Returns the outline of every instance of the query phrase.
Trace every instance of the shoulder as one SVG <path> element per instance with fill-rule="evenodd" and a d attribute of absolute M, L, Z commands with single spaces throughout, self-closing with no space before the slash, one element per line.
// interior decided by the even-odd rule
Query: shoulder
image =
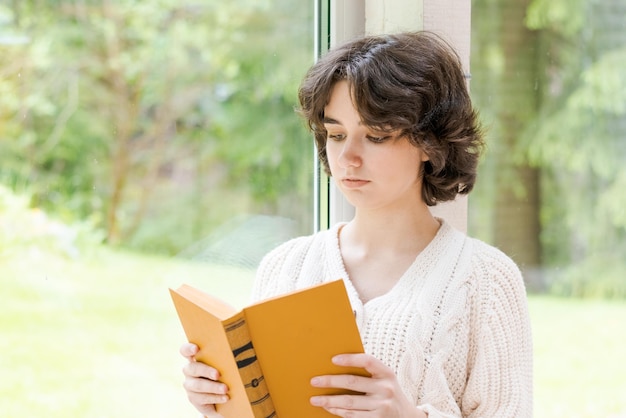
<path fill-rule="evenodd" d="M 432 245 L 434 256 L 451 263 L 456 262 L 461 266 L 456 273 L 472 282 L 497 281 L 522 281 L 520 270 L 514 261 L 501 250 L 478 239 L 471 237 L 456 229 L 446 222 L 442 220 L 442 226 Z"/>
<path fill-rule="evenodd" d="M 311 235 L 294 238 L 280 245 L 271 251 L 262 259 L 257 271 L 253 293 L 253 298 L 257 300 L 294 290 L 298 286 L 306 285 L 298 282 L 299 278 L 303 276 L 312 278 L 320 275 L 317 269 L 323 269 L 322 261 L 325 257 L 328 248 L 333 248 L 333 237 L 336 241 L 337 226 L 328 230 L 318 232 Z"/>
<path fill-rule="evenodd" d="M 522 279 L 520 270 L 514 261 L 507 255 L 499 249 L 480 240 L 473 238 L 467 238 L 472 246 L 472 260 L 471 262 L 473 271 L 482 278 L 496 280 L 502 280 L 506 281 L 511 280 L 518 281 Z"/>
<path fill-rule="evenodd" d="M 473 238 L 468 238 L 472 246 L 470 279 L 474 288 L 479 316 L 491 318 L 486 322 L 497 321 L 503 321 L 508 323 L 523 322 L 528 322 L 527 295 L 522 273 L 514 261 L 507 255 L 499 249 L 484 242 Z"/>
<path fill-rule="evenodd" d="M 283 265 L 287 261 L 295 262 L 306 257 L 309 253 L 322 251 L 324 247 L 331 237 L 330 230 L 321 231 L 311 235 L 297 237 L 283 243 L 269 252 L 261 261 L 259 270 L 265 269 L 270 267 Z"/>

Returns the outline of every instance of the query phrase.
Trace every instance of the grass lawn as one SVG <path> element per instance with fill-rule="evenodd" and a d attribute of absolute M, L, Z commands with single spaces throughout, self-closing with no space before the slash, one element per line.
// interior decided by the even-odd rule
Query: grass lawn
<path fill-rule="evenodd" d="M 70 261 L 40 253 L 0 259 L 0 374 L 0 415 L 4 418 L 22 418 L 26 416 L 112 418 L 173 418 L 198 416 L 187 402 L 181 385 L 183 360 L 178 355 L 178 348 L 184 337 L 166 288 L 186 282 L 226 298 L 238 307 L 248 301 L 248 291 L 253 273 L 247 270 L 101 251 L 84 261 Z M 530 304 L 534 330 L 536 391 L 536 418 L 559 417 L 626 417 L 626 363 L 622 357 L 626 350 L 626 303 L 556 299 L 547 297 L 531 297 Z"/>
<path fill-rule="evenodd" d="M 229 298 L 234 305 L 243 305 L 250 297 L 239 289 L 248 289 L 253 273 L 249 271 L 107 252 L 102 252 L 88 261 L 72 262 L 44 255 L 0 260 L 0 353 L 0 416 L 4 418 L 39 416 L 50 418 L 135 418 L 142 417 L 161 418 L 196 417 L 197 413 L 188 403 L 181 385 L 183 360 L 178 354 L 178 347 L 185 339 L 168 292 L 168 287 L 178 287 L 183 281 Z"/>
<path fill-rule="evenodd" d="M 529 299 L 534 338 L 535 418 L 559 417 L 578 418 L 626 418 L 626 301 L 611 301 L 564 299 L 534 296 Z"/>

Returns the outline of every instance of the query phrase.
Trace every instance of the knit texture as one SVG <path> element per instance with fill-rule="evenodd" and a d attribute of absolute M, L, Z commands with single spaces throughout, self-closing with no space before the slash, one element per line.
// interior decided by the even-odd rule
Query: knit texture
<path fill-rule="evenodd" d="M 363 304 L 351 282 L 342 261 L 338 235 L 341 224 L 311 236 L 296 238 L 281 245 L 264 258 L 258 270 L 252 298 L 259 300 L 324 282 L 340 279 L 344 280 L 366 351 L 393 369 L 407 397 L 432 418 L 470 417 L 499 418 L 523 418 L 532 416 L 532 343 L 524 284 L 519 270 L 512 260 L 496 248 L 466 236 L 441 220 L 442 225 L 434 239 L 419 255 L 390 291 Z"/>

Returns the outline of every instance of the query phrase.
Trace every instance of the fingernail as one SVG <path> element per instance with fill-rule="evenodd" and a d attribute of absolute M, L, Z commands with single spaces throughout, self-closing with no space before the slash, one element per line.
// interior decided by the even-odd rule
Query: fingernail
<path fill-rule="evenodd" d="M 317 386 L 321 383 L 321 379 L 317 377 L 315 377 L 311 379 L 311 385 L 316 386 Z"/>
<path fill-rule="evenodd" d="M 313 397 L 310 399 L 310 403 L 315 406 L 321 406 L 322 404 L 322 399 L 319 397 Z"/>
<path fill-rule="evenodd" d="M 335 364 L 340 365 L 344 363 L 345 361 L 345 357 L 341 355 L 337 355 L 332 358 L 332 362 Z"/>

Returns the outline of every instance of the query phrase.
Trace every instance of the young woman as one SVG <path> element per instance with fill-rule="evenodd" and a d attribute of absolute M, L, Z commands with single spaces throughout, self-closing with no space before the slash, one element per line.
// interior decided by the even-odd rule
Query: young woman
<path fill-rule="evenodd" d="M 366 37 L 344 44 L 326 54 L 308 72 L 299 90 L 300 110 L 313 132 L 322 164 L 355 210 L 354 219 L 310 236 L 293 239 L 267 254 L 258 270 L 253 295 L 258 300 L 330 280 L 344 279 L 356 317 L 366 354 L 340 354 L 332 360 L 338 364 L 365 368 L 372 377 L 344 375 L 318 376 L 311 380 L 313 386 L 351 389 L 362 394 L 312 397 L 311 403 L 341 417 L 393 418 L 442 417 L 530 417 L 532 413 L 532 343 L 523 281 L 517 266 L 500 251 L 452 228 L 447 222 L 432 216 L 428 207 L 472 191 L 483 141 L 458 57 L 448 45 L 432 33 L 420 32 Z M 184 368 L 186 390 L 191 403 L 206 416 L 217 416 L 214 405 L 228 400 L 226 386 L 219 382 L 219 370 L 193 360 L 198 347 L 184 343 L 180 353 L 191 361 Z"/>

